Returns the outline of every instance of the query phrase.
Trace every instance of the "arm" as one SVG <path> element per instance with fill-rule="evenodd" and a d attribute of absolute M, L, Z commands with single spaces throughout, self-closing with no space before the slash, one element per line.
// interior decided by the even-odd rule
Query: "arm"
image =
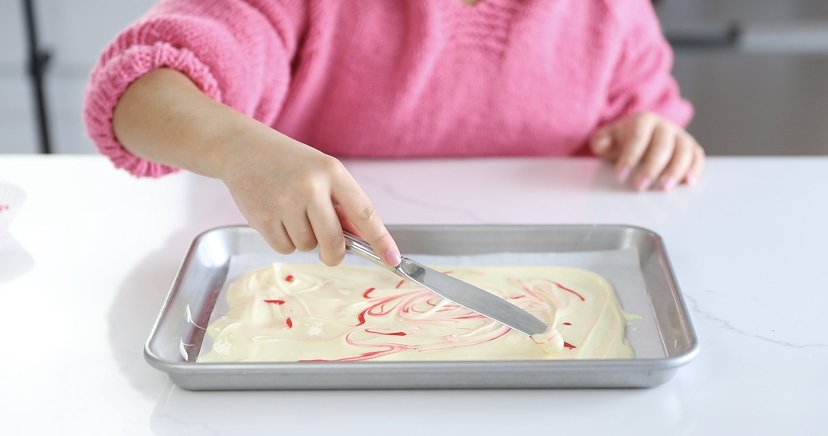
<path fill-rule="evenodd" d="M 240 209 L 252 227 L 256 228 L 273 248 L 282 253 L 291 253 L 294 249 L 309 250 L 319 244 L 320 260 L 329 265 L 339 264 L 344 255 L 343 226 L 363 236 L 390 266 L 399 264 L 399 251 L 366 195 L 338 160 L 290 138 L 251 118 L 206 96 L 184 75 L 174 70 L 160 69 L 144 75 L 127 88 L 114 110 L 113 127 L 118 140 L 129 152 L 140 158 L 193 171 L 211 177 L 220 178 L 227 186 Z"/>
<path fill-rule="evenodd" d="M 168 68 L 181 72 L 207 96 L 267 124 L 272 123 L 280 112 L 290 81 L 290 63 L 297 50 L 298 39 L 306 27 L 304 4 L 298 3 L 268 2 L 266 8 L 255 7 L 264 3 L 252 0 L 230 0 L 205 2 L 200 0 L 162 0 L 144 17 L 120 33 L 103 52 L 91 74 L 85 100 L 84 121 L 89 135 L 102 153 L 111 159 L 115 165 L 139 177 L 159 177 L 178 168 L 139 158 L 128 151 L 117 139 L 113 130 L 114 109 L 129 85 L 144 75 L 159 68 Z"/>
<path fill-rule="evenodd" d="M 616 3 L 616 19 L 622 39 L 617 65 L 609 89 L 602 125 L 593 135 L 590 142 L 593 152 L 615 162 L 616 175 L 620 181 L 628 180 L 637 190 L 645 190 L 653 186 L 668 191 L 679 183 L 692 183 L 700 176 L 705 158 L 704 150 L 684 128 L 692 116 L 692 106 L 681 98 L 677 84 L 671 75 L 672 51 L 662 34 L 652 6 L 647 0 L 629 0 Z"/>
<path fill-rule="evenodd" d="M 320 244 L 320 259 L 327 264 L 339 263 L 345 252 L 341 226 L 364 236 L 391 264 L 399 256 L 396 246 L 362 190 L 338 161 L 267 127 L 278 116 L 290 82 L 290 68 L 308 17 L 304 2 L 265 2 L 250 0 L 230 0 L 205 2 L 201 0 L 162 0 L 148 15 L 121 33 L 104 52 L 91 75 L 83 114 L 88 132 L 100 150 L 118 166 L 138 176 L 159 176 L 183 168 L 223 180 L 249 223 L 278 251 L 285 253 L 298 249 L 305 250 Z"/>

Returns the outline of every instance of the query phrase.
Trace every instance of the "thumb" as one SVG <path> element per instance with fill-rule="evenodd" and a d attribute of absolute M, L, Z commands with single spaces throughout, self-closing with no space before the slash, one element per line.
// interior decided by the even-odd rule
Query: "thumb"
<path fill-rule="evenodd" d="M 596 130 L 591 137 L 589 143 L 592 152 L 598 156 L 610 158 L 615 151 L 614 142 L 615 144 L 614 125 L 607 125 Z"/>

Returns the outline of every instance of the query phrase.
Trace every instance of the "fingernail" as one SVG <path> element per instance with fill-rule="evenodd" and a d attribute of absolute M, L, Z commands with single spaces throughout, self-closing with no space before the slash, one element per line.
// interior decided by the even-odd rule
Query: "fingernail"
<path fill-rule="evenodd" d="M 401 256 L 398 250 L 391 248 L 386 253 L 386 262 L 393 266 L 398 266 L 401 262 Z"/>
<path fill-rule="evenodd" d="M 662 180 L 661 185 L 663 190 L 666 191 L 672 190 L 676 185 L 677 183 L 676 179 L 672 177 L 666 177 Z"/>
<path fill-rule="evenodd" d="M 631 169 L 630 167 L 625 165 L 626 166 L 620 166 L 622 167 L 616 169 L 616 176 L 619 182 L 624 182 L 629 176 Z"/>
<path fill-rule="evenodd" d="M 639 180 L 635 186 L 636 191 L 643 191 L 647 189 L 650 186 L 651 182 L 650 178 L 646 177 L 644 177 Z"/>
<path fill-rule="evenodd" d="M 690 174 L 692 175 L 687 175 L 685 180 L 688 185 L 692 185 L 696 182 L 696 178 L 695 175 Z"/>

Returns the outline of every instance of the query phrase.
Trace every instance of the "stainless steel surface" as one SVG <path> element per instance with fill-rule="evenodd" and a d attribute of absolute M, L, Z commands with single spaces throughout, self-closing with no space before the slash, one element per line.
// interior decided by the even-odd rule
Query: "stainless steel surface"
<path fill-rule="evenodd" d="M 395 271 L 395 268 L 385 264 L 367 242 L 352 234 L 346 231 L 344 233 L 346 250 L 354 253 L 375 264 L 388 270 Z"/>
<path fill-rule="evenodd" d="M 486 388 L 533 388 L 652 387 L 668 381 L 678 368 L 692 360 L 698 352 L 698 342 L 661 238 L 650 230 L 622 225 L 524 225 L 476 226 L 392 226 L 388 227 L 403 252 L 442 255 L 468 255 L 505 252 L 541 253 L 546 252 L 579 252 L 636 248 L 656 322 L 663 358 L 604 360 L 510 361 L 288 363 L 195 363 L 205 330 L 197 326 L 207 325 L 228 269 L 230 257 L 235 254 L 271 253 L 271 249 L 254 230 L 246 226 L 222 227 L 205 232 L 195 239 L 177 275 L 144 350 L 146 361 L 166 373 L 181 388 L 197 390 L 304 389 Z"/>
<path fill-rule="evenodd" d="M 406 279 L 410 280 L 431 291 L 459 305 L 530 336 L 543 333 L 548 330 L 548 326 L 532 315 L 518 307 L 484 290 L 425 266 L 413 260 L 403 256 L 400 264 L 396 267 L 391 267 L 383 263 L 367 242 L 345 231 L 346 249 Z"/>
<path fill-rule="evenodd" d="M 447 299 L 495 321 L 510 327 L 530 336 L 543 333 L 548 330 L 548 326 L 537 318 L 518 307 L 486 291 L 471 285 L 465 282 L 430 268 L 410 259 L 403 257 L 402 262 L 395 270 L 398 274 Z"/>

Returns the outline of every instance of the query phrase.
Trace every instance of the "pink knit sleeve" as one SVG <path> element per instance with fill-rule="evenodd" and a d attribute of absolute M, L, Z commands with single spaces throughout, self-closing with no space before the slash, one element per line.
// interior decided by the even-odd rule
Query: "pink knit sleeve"
<path fill-rule="evenodd" d="M 604 123 L 611 122 L 628 115 L 646 111 L 654 112 L 682 126 L 686 126 L 692 118 L 693 111 L 692 105 L 681 97 L 678 86 L 671 74 L 673 56 L 671 48 L 661 32 L 658 20 L 650 0 L 631 0 L 614 3 L 622 31 L 623 41 L 616 68 L 609 90 L 608 102 L 603 118 Z"/>
<path fill-rule="evenodd" d="M 84 120 L 89 135 L 102 153 L 110 158 L 116 167 L 125 169 L 137 176 L 158 177 L 178 169 L 141 159 L 124 148 L 115 136 L 112 125 L 113 113 L 119 98 L 133 81 L 152 70 L 163 67 L 175 69 L 186 75 L 207 95 L 267 124 L 271 124 L 278 114 L 289 85 L 291 60 L 295 51 L 303 15 L 298 6 L 291 8 L 272 2 L 234 0 L 214 1 L 192 0 L 167 0 L 161 2 L 142 19 L 121 33 L 102 54 L 91 75 L 85 99 Z"/>

